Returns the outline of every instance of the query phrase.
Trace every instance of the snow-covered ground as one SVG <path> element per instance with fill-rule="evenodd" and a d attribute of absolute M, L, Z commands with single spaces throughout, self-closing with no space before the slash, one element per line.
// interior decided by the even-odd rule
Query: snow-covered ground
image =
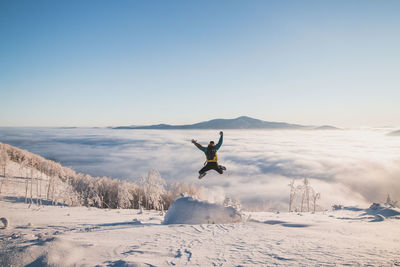
<path fill-rule="evenodd" d="M 400 209 L 381 206 L 374 208 L 345 207 L 339 210 L 312 213 L 280 212 L 244 212 L 240 215 L 234 209 L 184 196 L 172 204 L 166 214 L 159 211 L 143 211 L 132 209 L 102 209 L 82 207 L 53 206 L 51 201 L 35 202 L 36 197 L 47 199 L 50 178 L 10 161 L 7 166 L 7 178 L 1 175 L 0 214 L 0 266 L 200 266 L 269 266 L 276 265 L 299 266 L 340 266 L 344 265 L 357 266 L 400 266 Z M 69 193 L 67 184 L 57 179 L 56 192 Z M 31 196 L 27 181 L 33 182 L 32 192 L 33 204 L 25 203 L 25 195 Z M 35 182 L 28 176 L 33 173 L 38 178 Z"/>
<path fill-rule="evenodd" d="M 0 216 L 8 219 L 9 226 L 5 229 L 0 230 L 0 266 L 44 265 L 59 266 L 77 265 L 90 266 L 100 265 L 105 266 L 220 266 L 323 265 L 357 265 L 392 266 L 400 265 L 400 211 L 393 209 L 372 210 L 352 208 L 335 211 L 318 213 L 276 213 L 264 212 L 246 213 L 247 220 L 239 223 L 190 225 L 186 224 L 163 225 L 164 215 L 155 211 L 123 210 L 114 210 L 79 207 L 41 206 L 29 206 L 15 198 L 3 196 L 0 202 Z"/>

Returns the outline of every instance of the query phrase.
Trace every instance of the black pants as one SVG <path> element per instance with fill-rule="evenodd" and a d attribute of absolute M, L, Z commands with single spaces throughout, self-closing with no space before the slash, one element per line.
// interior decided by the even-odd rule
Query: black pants
<path fill-rule="evenodd" d="M 217 162 L 207 162 L 207 164 L 198 172 L 201 174 L 205 172 L 207 172 L 207 171 L 212 169 L 216 171 L 220 174 L 224 173 L 223 172 L 223 171 L 220 167 Z"/>

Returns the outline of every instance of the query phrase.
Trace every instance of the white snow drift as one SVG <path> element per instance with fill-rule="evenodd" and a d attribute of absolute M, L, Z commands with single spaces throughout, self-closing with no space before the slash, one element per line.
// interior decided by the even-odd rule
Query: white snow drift
<path fill-rule="evenodd" d="M 183 197 L 174 201 L 171 205 L 165 217 L 164 224 L 206 224 L 233 223 L 242 221 L 242 217 L 239 211 L 232 207 L 225 207 L 219 204 L 215 204 L 203 201 L 197 200 L 191 197 Z"/>

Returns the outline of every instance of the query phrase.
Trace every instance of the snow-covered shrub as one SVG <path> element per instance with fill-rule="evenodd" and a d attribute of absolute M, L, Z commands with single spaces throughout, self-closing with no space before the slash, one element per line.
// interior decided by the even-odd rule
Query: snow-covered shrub
<path fill-rule="evenodd" d="M 296 187 L 294 185 L 295 180 L 293 179 L 289 184 L 290 189 L 289 202 L 289 212 L 292 211 L 292 207 L 294 199 L 295 199 L 296 193 Z"/>
<path fill-rule="evenodd" d="M 144 191 L 144 200 L 145 208 L 147 209 L 151 209 L 162 210 L 163 208 L 163 201 L 162 196 L 164 195 L 165 191 L 165 180 L 162 179 L 158 171 L 154 170 L 153 170 L 149 172 L 147 176 L 143 177 L 140 181 Z"/>
<path fill-rule="evenodd" d="M 342 210 L 344 208 L 343 205 L 335 204 L 332 206 L 332 210 Z"/>
<path fill-rule="evenodd" d="M 118 208 L 124 208 L 122 209 L 128 208 L 132 208 L 133 206 L 134 195 L 133 192 L 135 192 L 136 185 L 132 183 L 129 183 L 124 181 L 118 184 Z"/>
<path fill-rule="evenodd" d="M 82 204 L 81 199 L 79 195 L 73 188 L 69 183 L 67 183 L 60 193 L 60 199 L 63 205 L 72 206 L 79 206 Z"/>
<path fill-rule="evenodd" d="M 318 206 L 317 205 L 317 200 L 321 197 L 320 193 L 316 192 L 310 185 L 309 180 L 305 178 L 302 185 L 295 186 L 294 184 L 295 180 L 292 180 L 289 184 L 290 189 L 289 202 L 289 211 L 293 211 L 293 210 L 301 212 L 308 211 L 306 212 L 312 211 L 316 211 Z"/>
<path fill-rule="evenodd" d="M 378 203 L 373 203 L 369 208 L 369 209 L 374 210 L 376 210 L 380 208 L 382 206 Z"/>
<path fill-rule="evenodd" d="M 223 203 L 224 206 L 227 207 L 232 207 L 236 210 L 240 211 L 242 207 L 241 204 L 240 200 L 235 198 L 236 199 L 232 199 L 228 197 L 226 197 Z"/>
<path fill-rule="evenodd" d="M 395 201 L 391 199 L 389 194 L 388 193 L 387 199 L 385 203 L 385 205 L 389 206 L 390 208 L 394 208 L 399 207 L 398 205 L 398 201 Z"/>

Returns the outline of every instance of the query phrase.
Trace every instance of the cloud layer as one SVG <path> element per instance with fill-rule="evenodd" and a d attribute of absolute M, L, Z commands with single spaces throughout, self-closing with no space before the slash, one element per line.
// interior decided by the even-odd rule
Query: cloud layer
<path fill-rule="evenodd" d="M 229 169 L 223 176 L 211 171 L 201 180 L 197 180 L 197 172 L 203 165 L 205 158 L 203 153 L 189 142 L 193 138 L 205 145 L 211 140 L 218 141 L 218 131 L 198 130 L 122 130 L 100 129 L 0 128 L 0 141 L 25 149 L 57 161 L 78 171 L 96 176 L 107 176 L 124 179 L 135 180 L 145 174 L 151 169 L 158 169 L 166 182 L 181 181 L 194 182 L 208 188 L 222 188 L 227 195 L 238 198 L 247 205 L 283 210 L 287 208 L 289 189 L 288 184 L 291 179 L 298 179 L 298 185 L 304 177 L 310 178 L 311 184 L 322 196 L 320 204 L 328 209 L 331 204 L 363 205 L 373 201 L 384 201 L 388 192 L 393 199 L 400 199 L 400 138 L 386 135 L 384 131 L 370 130 L 344 131 L 309 131 L 293 130 L 289 131 L 241 130 L 226 131 L 223 145 L 218 154 L 220 163 Z"/>

